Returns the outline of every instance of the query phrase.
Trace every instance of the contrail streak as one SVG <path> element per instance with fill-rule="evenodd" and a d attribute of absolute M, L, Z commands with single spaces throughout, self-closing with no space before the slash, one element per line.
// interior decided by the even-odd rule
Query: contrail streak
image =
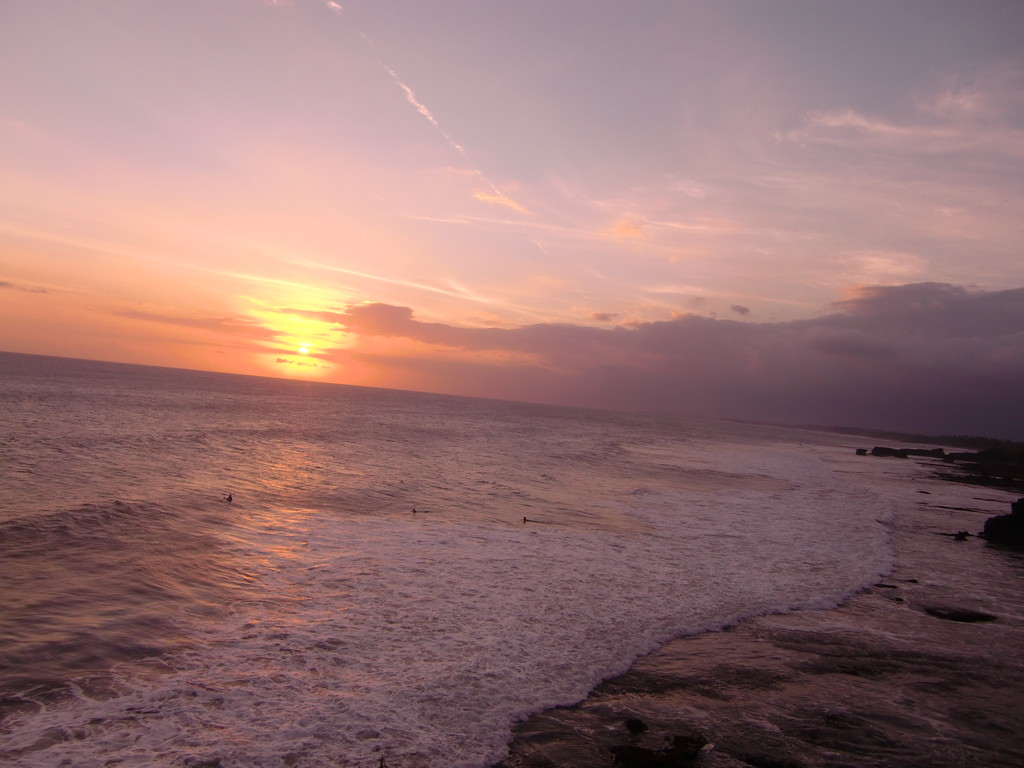
<path fill-rule="evenodd" d="M 485 203 L 501 205 L 521 213 L 528 213 L 526 208 L 500 191 L 473 162 L 466 149 L 445 131 L 428 107 L 418 98 L 412 88 L 404 82 L 393 68 L 383 61 L 378 48 L 371 38 L 359 28 L 353 27 L 373 53 L 379 65 L 403 92 L 407 101 L 441 135 L 450 148 L 459 155 L 476 175 L 480 183 L 486 186 L 489 191 L 477 191 L 472 197 Z M 342 6 L 332 0 L 328 0 L 325 4 L 328 9 L 340 16 L 343 12 Z"/>
<path fill-rule="evenodd" d="M 442 128 L 437 120 L 426 106 L 417 98 L 415 93 L 407 84 L 403 82 L 392 68 L 383 62 L 379 62 L 382 67 L 406 95 L 406 100 L 441 134 L 452 149 L 472 166 L 472 162 L 463 146 L 458 143 Z"/>

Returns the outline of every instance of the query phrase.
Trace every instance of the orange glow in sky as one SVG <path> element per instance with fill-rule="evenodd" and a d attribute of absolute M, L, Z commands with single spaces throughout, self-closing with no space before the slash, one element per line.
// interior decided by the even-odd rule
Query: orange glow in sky
<path fill-rule="evenodd" d="M 907 297 L 921 285 L 944 297 L 1019 289 L 1024 283 L 1024 48 L 1024 5 L 994 2 L 973 6 L 915 0 L 896 4 L 809 0 L 776 3 L 694 2 L 480 3 L 469 0 L 152 2 L 8 0 L 0 11 L 0 285 L 0 349 L 6 350 L 393 387 L 621 407 L 650 400 L 649 383 L 676 381 L 683 347 L 693 366 L 726 365 L 719 336 L 746 334 L 747 360 L 779 359 L 768 339 L 806 333 L 803 350 L 822 345 L 802 324 L 853 312 L 865 296 Z M 869 326 L 866 313 L 842 343 L 823 343 L 830 351 L 870 350 L 886 328 Z M 1011 334 L 991 359 L 1018 360 Z M 904 294 L 871 291 L 905 286 Z"/>

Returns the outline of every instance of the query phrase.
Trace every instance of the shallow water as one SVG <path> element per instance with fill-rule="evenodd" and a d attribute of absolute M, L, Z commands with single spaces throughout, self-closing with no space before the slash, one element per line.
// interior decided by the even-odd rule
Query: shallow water
<path fill-rule="evenodd" d="M 3 696 L 0 757 L 13 766 L 89 765 L 370 766 L 483 766 L 503 757 L 515 721 L 547 707 L 579 701 L 597 684 L 672 637 L 717 629 L 752 615 L 833 606 L 887 572 L 893 561 L 884 524 L 893 511 L 885 489 L 844 472 L 838 458 L 851 451 L 841 438 L 792 431 L 325 385 L 0 354 L 2 449 L 0 468 L 0 692 Z"/>

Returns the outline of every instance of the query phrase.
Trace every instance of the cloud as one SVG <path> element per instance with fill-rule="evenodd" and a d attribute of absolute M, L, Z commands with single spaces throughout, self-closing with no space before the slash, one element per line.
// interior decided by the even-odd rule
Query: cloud
<path fill-rule="evenodd" d="M 590 315 L 592 319 L 601 322 L 611 322 L 618 316 L 617 313 L 601 312 L 595 312 Z"/>
<path fill-rule="evenodd" d="M 400 364 L 449 391 L 621 409 L 637 409 L 794 423 L 845 424 L 934 432 L 984 433 L 1024 438 L 1024 411 L 1019 406 L 1020 386 L 1024 378 L 1024 289 L 987 292 L 941 283 L 859 287 L 820 318 L 778 323 L 743 322 L 686 314 L 669 320 L 603 328 L 562 324 L 538 324 L 509 329 L 473 328 L 417 321 L 411 308 L 371 303 L 332 313 L 330 320 L 358 337 L 404 339 L 446 350 L 444 360 L 410 359 Z M 478 351 L 527 353 L 503 368 L 500 357 L 472 357 Z M 460 359 L 451 349 L 468 353 Z"/>
<path fill-rule="evenodd" d="M 632 239 L 644 239 L 645 233 L 642 224 L 636 221 L 622 219 L 613 224 L 609 231 L 614 235 L 618 237 Z"/>
<path fill-rule="evenodd" d="M 854 150 L 901 154 L 907 156 L 929 156 L 967 153 L 1009 157 L 1018 160 L 1024 157 L 1024 136 L 1017 114 L 1024 103 L 1024 66 L 1004 65 L 975 73 L 968 83 L 952 84 L 917 98 L 915 117 L 901 122 L 865 114 L 851 108 L 807 112 L 803 127 L 778 135 L 781 140 L 809 145 L 832 145 Z"/>
<path fill-rule="evenodd" d="M 207 317 L 189 317 L 175 316 L 132 310 L 113 312 L 116 316 L 136 320 L 160 323 L 210 331 L 227 335 L 251 339 L 268 340 L 276 338 L 280 333 L 262 325 L 257 321 L 241 316 Z"/>
<path fill-rule="evenodd" d="M 926 273 L 928 268 L 928 260 L 913 253 L 874 250 L 850 254 L 847 258 L 849 265 L 846 274 L 853 281 L 863 284 L 899 283 Z"/>
<path fill-rule="evenodd" d="M 894 286 L 865 286 L 854 288 L 850 298 L 834 302 L 832 306 L 849 313 L 859 315 L 890 314 L 897 312 L 904 314 L 918 312 L 924 309 L 940 309 L 966 300 L 972 295 L 966 287 L 931 282 Z"/>
<path fill-rule="evenodd" d="M 295 365 L 305 367 L 313 367 L 317 368 L 322 367 L 329 367 L 327 366 L 323 366 L 316 363 L 297 360 L 281 357 L 277 357 L 274 363 L 281 364 Z"/>
<path fill-rule="evenodd" d="M 500 205 L 511 209 L 520 213 L 528 213 L 527 209 L 519 203 L 499 191 L 495 189 L 490 192 L 479 190 L 473 193 L 473 198 L 486 203 Z"/>
<path fill-rule="evenodd" d="M 748 316 L 751 310 L 747 307 L 742 305 L 731 305 L 730 310 L 742 316 Z"/>
<path fill-rule="evenodd" d="M 873 358 L 890 358 L 896 355 L 895 348 L 877 341 L 863 332 L 851 330 L 823 334 L 809 341 L 810 346 L 816 350 L 838 356 Z"/>
<path fill-rule="evenodd" d="M 845 137 L 859 136 L 876 138 L 881 141 L 919 142 L 926 141 L 951 141 L 958 138 L 958 132 L 952 128 L 926 125 L 902 125 L 875 118 L 870 118 L 850 109 L 825 112 L 812 112 L 807 115 L 808 130 L 825 129 L 813 135 L 820 141 L 842 142 Z M 937 148 L 937 144 L 932 144 L 933 148 Z"/>
<path fill-rule="evenodd" d="M 0 289 L 6 289 L 32 293 L 48 294 L 47 289 L 36 286 L 24 286 L 5 281 L 0 281 Z"/>
<path fill-rule="evenodd" d="M 483 303 L 489 303 L 489 299 L 479 297 L 465 290 L 453 290 L 397 278 L 384 276 L 313 261 L 305 261 L 301 264 L 314 268 L 367 279 L 388 284 L 412 288 L 442 295 L 466 299 Z M 304 310 L 287 310 L 295 314 L 303 314 Z"/>

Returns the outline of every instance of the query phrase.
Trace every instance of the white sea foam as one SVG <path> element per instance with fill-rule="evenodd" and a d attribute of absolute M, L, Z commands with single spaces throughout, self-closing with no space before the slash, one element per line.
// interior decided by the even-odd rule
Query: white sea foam
<path fill-rule="evenodd" d="M 579 701 L 599 681 L 625 669 L 635 658 L 674 636 L 722 628 L 748 615 L 832 605 L 883 575 L 891 565 L 885 533 L 878 520 L 889 514 L 882 498 L 837 474 L 810 450 L 780 445 L 751 450 L 736 444 L 715 449 L 715 470 L 754 479 L 745 485 L 646 486 L 603 498 L 607 515 L 620 523 L 601 527 L 532 513 L 540 522 L 476 519 L 439 513 L 357 517 L 328 509 L 293 514 L 272 524 L 256 522 L 237 532 L 235 545 L 262 574 L 267 600 L 238 605 L 230 621 L 191 624 L 195 648 L 170 659 L 171 668 L 143 677 L 136 670 L 121 679 L 122 695 L 104 700 L 82 699 L 12 718 L 5 743 L 11 766 L 133 766 L 215 764 L 228 768 L 375 766 L 383 754 L 389 766 L 484 766 L 502 757 L 514 721 L 542 708 Z M 688 466 L 699 467 L 702 455 L 692 454 Z M 567 498 L 586 489 L 565 488 Z"/>

